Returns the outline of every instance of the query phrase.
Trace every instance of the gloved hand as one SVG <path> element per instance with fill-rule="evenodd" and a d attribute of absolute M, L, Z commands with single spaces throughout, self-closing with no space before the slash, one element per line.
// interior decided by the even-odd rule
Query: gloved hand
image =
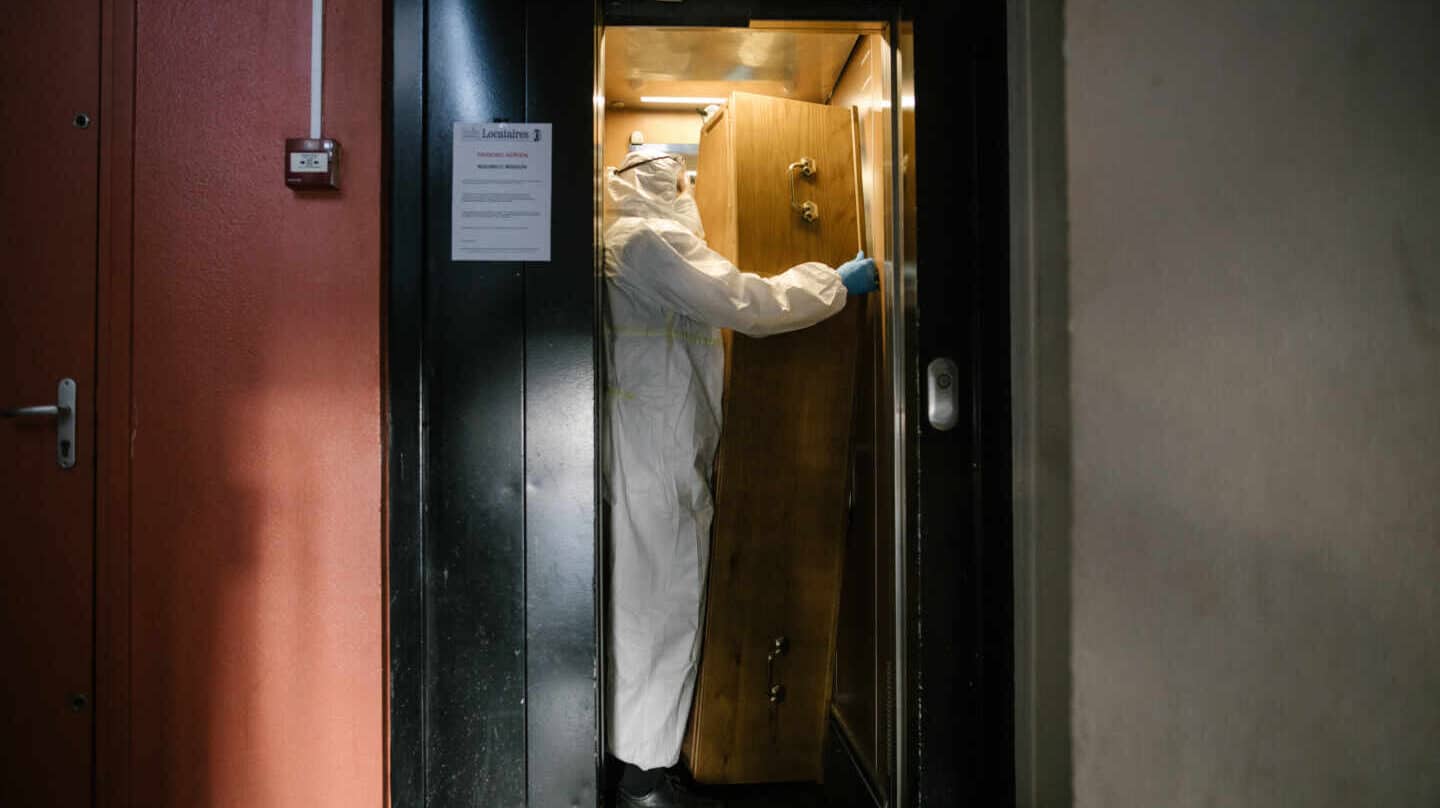
<path fill-rule="evenodd" d="M 866 258 L 861 249 L 854 259 L 843 264 L 837 270 L 843 284 L 849 295 L 863 295 L 878 290 L 878 271 L 873 258 Z"/>

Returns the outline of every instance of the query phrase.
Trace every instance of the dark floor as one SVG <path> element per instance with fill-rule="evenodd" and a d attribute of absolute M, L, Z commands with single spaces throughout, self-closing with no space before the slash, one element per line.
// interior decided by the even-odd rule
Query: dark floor
<path fill-rule="evenodd" d="M 707 795 L 723 798 L 725 805 L 743 806 L 743 808 L 824 808 L 825 802 L 821 787 L 814 784 L 777 784 L 765 786 L 734 786 L 706 791 Z"/>
<path fill-rule="evenodd" d="M 827 808 L 824 786 L 813 782 L 779 783 L 748 785 L 708 786 L 696 784 L 682 766 L 676 768 L 680 778 L 697 794 L 720 801 L 725 806 L 739 808 Z M 624 765 L 613 758 L 608 758 L 606 770 L 607 794 L 615 794 Z M 841 800 L 841 806 L 861 805 L 863 803 Z M 854 784 L 856 788 L 863 788 L 858 781 Z M 874 805 L 866 800 L 863 805 Z M 610 805 L 615 804 L 612 796 Z"/>
<path fill-rule="evenodd" d="M 814 783 L 788 783 L 738 786 L 699 786 L 692 783 L 690 787 L 698 794 L 722 801 L 724 805 L 739 808 L 825 808 L 826 804 L 822 786 Z M 612 781 L 609 792 L 613 795 L 617 784 Z M 618 766 L 612 768 L 612 772 L 618 772 Z"/>
<path fill-rule="evenodd" d="M 826 805 L 821 787 L 814 784 L 775 784 L 764 786 L 733 786 L 696 789 L 706 796 L 722 800 L 724 805 L 739 808 L 822 808 Z"/>

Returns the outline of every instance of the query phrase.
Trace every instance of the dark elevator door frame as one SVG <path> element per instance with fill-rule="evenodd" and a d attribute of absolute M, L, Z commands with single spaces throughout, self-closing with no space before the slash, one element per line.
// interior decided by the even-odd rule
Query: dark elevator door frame
<path fill-rule="evenodd" d="M 390 792 L 395 807 L 597 805 L 602 712 L 598 559 L 596 206 L 593 85 L 597 24 L 745 25 L 749 19 L 892 20 L 894 4 L 790 0 L 746 2 L 392 0 L 387 21 L 387 452 Z M 1007 140 L 1004 2 L 960 4 L 936 0 L 900 10 L 915 32 L 917 244 L 913 252 L 916 304 L 908 335 L 908 576 L 907 779 L 911 805 L 1010 804 L 1014 801 L 1011 621 Z M 456 121 L 548 121 L 555 124 L 551 263 L 454 264 L 449 261 L 450 123 Z M 919 374 L 938 355 L 955 359 L 966 420 L 944 434 L 924 425 Z"/>

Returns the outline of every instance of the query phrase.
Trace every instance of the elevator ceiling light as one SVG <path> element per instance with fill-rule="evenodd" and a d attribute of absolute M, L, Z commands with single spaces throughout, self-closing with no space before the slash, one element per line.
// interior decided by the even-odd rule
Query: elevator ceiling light
<path fill-rule="evenodd" d="M 723 97 L 674 96 L 642 96 L 640 99 L 641 103 L 654 104 L 680 104 L 696 106 L 701 106 L 711 104 L 724 104 L 727 99 Z"/>

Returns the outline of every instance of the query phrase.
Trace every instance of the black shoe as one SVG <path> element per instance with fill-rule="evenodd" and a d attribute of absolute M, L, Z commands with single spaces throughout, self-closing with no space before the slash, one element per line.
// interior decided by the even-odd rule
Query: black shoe
<path fill-rule="evenodd" d="M 622 785 L 618 792 L 617 808 L 722 808 L 723 802 L 698 795 L 692 791 L 675 775 L 667 772 L 650 791 L 638 795 L 629 793 Z"/>

